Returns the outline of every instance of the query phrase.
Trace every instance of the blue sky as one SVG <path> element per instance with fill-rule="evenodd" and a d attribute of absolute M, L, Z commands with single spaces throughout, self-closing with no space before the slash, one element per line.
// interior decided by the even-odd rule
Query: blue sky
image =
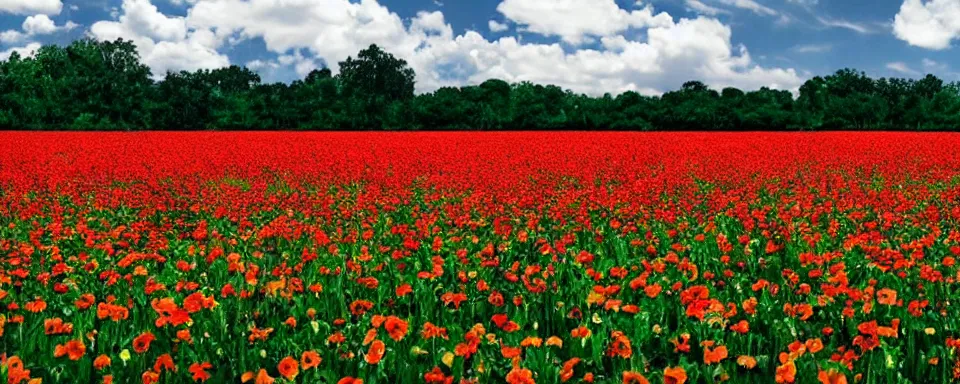
<path fill-rule="evenodd" d="M 805 79 L 844 67 L 860 68 L 873 76 L 917 77 L 929 72 L 951 81 L 960 81 L 960 65 L 955 44 L 960 35 L 960 0 L 609 0 L 0 0 L 0 51 L 27 53 L 39 44 L 62 44 L 86 36 L 102 39 L 126 38 L 134 41 L 158 78 L 168 71 L 212 68 L 232 64 L 249 65 L 269 81 L 290 81 L 319 66 L 331 66 L 373 42 L 409 61 L 418 74 L 418 91 L 429 91 L 441 86 L 477 83 L 488 78 L 558 84 L 576 91 L 595 94 L 633 90 L 653 94 L 678 87 L 684 80 L 699 79 L 717 87 L 732 85 L 751 90 L 763 86 L 795 90 Z"/>

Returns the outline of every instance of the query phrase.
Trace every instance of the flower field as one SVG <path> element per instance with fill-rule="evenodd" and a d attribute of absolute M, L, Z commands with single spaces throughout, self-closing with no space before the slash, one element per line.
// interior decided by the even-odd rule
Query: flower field
<path fill-rule="evenodd" d="M 637 383 L 941 383 L 960 378 L 960 186 L 960 135 L 892 133 L 183 133 L 4 133 L 0 139 L 0 376 L 10 383 L 191 383 Z"/>

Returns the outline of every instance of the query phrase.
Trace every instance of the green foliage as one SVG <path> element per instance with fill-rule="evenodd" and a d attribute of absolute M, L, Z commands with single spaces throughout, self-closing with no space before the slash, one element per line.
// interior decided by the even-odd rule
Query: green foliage
<path fill-rule="evenodd" d="M 766 88 L 747 92 L 734 88 L 712 89 L 700 81 L 688 81 L 677 90 L 655 97 L 628 91 L 614 97 L 609 94 L 596 97 L 571 92 L 556 86 L 524 82 L 512 84 L 494 78 L 473 86 L 442 88 L 415 96 L 415 74 L 406 62 L 373 45 L 339 64 L 340 73 L 335 75 L 327 68 L 312 71 L 303 79 L 290 83 L 263 83 L 254 71 L 241 67 L 168 73 L 157 82 L 129 40 L 99 41 L 84 39 L 63 47 L 52 45 L 42 47 L 32 58 L 14 54 L 0 64 L 0 129 L 43 130 L 285 130 L 702 130 L 957 130 L 960 125 L 960 83 L 947 83 L 931 74 L 919 80 L 892 78 L 872 79 L 862 72 L 845 68 L 831 75 L 814 77 L 803 84 L 796 93 Z"/>

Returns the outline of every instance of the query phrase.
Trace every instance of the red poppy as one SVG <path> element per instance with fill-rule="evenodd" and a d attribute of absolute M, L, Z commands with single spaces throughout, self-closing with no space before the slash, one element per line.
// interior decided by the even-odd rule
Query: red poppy
<path fill-rule="evenodd" d="M 207 362 L 203 362 L 201 363 L 194 363 L 187 369 L 192 375 L 192 380 L 197 381 L 204 382 L 210 378 L 211 374 L 205 371 L 213 367 L 211 363 Z"/>
<path fill-rule="evenodd" d="M 155 340 L 155 337 L 150 331 L 142 333 L 133 340 L 133 348 L 135 352 L 139 353 L 143 353 L 147 351 L 150 347 L 151 342 Z"/>
<path fill-rule="evenodd" d="M 383 342 L 379 340 L 374 340 L 370 345 L 367 353 L 364 359 L 369 364 L 375 365 L 379 363 L 382 359 L 386 351 L 385 346 Z"/>
<path fill-rule="evenodd" d="M 287 356 L 278 363 L 277 368 L 281 376 L 289 380 L 293 380 L 297 376 L 299 372 L 299 365 L 297 360 L 292 357 Z"/>

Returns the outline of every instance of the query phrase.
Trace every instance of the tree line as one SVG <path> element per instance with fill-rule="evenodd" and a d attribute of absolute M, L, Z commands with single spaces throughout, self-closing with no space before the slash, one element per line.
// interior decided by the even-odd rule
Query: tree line
<path fill-rule="evenodd" d="M 655 97 L 628 91 L 615 96 L 608 94 L 597 97 L 574 93 L 556 86 L 524 82 L 513 84 L 494 79 L 472 86 L 442 88 L 430 93 L 414 94 L 415 74 L 406 62 L 373 45 L 340 63 L 337 76 L 328 69 L 313 70 L 303 79 L 289 83 L 266 83 L 251 69 L 235 66 L 211 70 L 171 72 L 156 82 L 149 68 L 141 62 L 134 43 L 125 40 L 105 41 L 83 39 L 66 46 L 45 45 L 29 58 L 15 53 L 0 63 L 0 129 L 33 130 L 502 130 L 957 130 L 960 125 L 960 83 L 947 83 L 931 74 L 919 79 L 886 78 L 872 79 L 863 72 L 845 68 L 831 75 L 813 77 L 801 86 L 798 94 L 766 88 L 747 92 L 734 88 L 712 89 L 700 81 L 685 82 L 680 89 Z"/>

